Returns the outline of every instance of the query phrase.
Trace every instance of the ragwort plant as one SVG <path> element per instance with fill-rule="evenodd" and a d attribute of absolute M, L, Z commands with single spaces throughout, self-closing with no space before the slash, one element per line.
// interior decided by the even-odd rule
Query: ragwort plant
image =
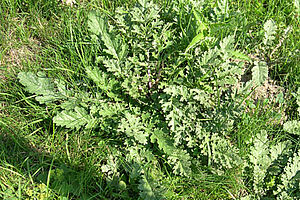
<path fill-rule="evenodd" d="M 71 129 L 81 130 L 86 134 L 98 131 L 103 139 L 110 139 L 106 144 L 110 154 L 102 165 L 101 170 L 106 179 L 106 184 L 119 191 L 126 190 L 128 184 L 138 184 L 136 191 L 142 199 L 163 199 L 169 194 L 166 185 L 168 175 L 196 179 L 200 169 L 205 165 L 209 172 L 221 176 L 228 170 L 244 171 L 245 175 L 253 184 L 252 193 L 243 198 L 260 198 L 274 191 L 271 195 L 279 199 L 286 197 L 293 198 L 300 188 L 294 182 L 298 167 L 299 152 L 286 154 L 296 148 L 286 141 L 275 145 L 268 144 L 267 132 L 263 131 L 253 138 L 248 158 L 241 155 L 232 137 L 236 124 L 242 117 L 245 107 L 243 103 L 251 88 L 263 83 L 268 78 L 268 69 L 264 62 L 255 62 L 251 80 L 241 85 L 241 78 L 245 71 L 245 61 L 251 61 L 249 57 L 235 49 L 235 35 L 229 35 L 220 40 L 210 35 L 210 24 L 214 26 L 228 17 L 230 12 L 226 1 L 220 1 L 215 5 L 202 2 L 187 1 L 181 4 L 176 1 L 167 9 L 162 9 L 151 1 L 139 0 L 136 6 L 130 9 L 117 8 L 113 15 L 97 11 L 90 12 L 87 22 L 90 34 L 90 41 L 97 50 L 97 55 L 85 67 L 86 79 L 90 87 L 84 87 L 79 91 L 66 82 L 48 77 L 43 73 L 22 72 L 17 76 L 28 92 L 36 95 L 36 99 L 39 103 L 60 108 L 52 120 L 56 125 Z M 289 160 L 280 165 L 278 174 L 267 171 L 283 156 Z M 272 178 L 281 173 L 281 178 Z M 129 193 L 127 198 L 135 198 Z"/>
<path fill-rule="evenodd" d="M 263 130 L 253 138 L 253 145 L 250 149 L 249 160 L 249 164 L 246 168 L 246 170 L 250 168 L 253 174 L 252 181 L 252 188 L 253 193 L 243 197 L 242 199 L 263 199 L 267 198 L 280 199 L 298 199 L 300 195 L 299 178 L 299 172 L 300 164 L 299 166 L 300 153 L 298 145 L 292 144 L 292 140 L 281 141 L 275 144 L 270 142 L 267 131 Z M 283 127 L 284 131 L 290 133 L 292 137 L 298 138 L 300 133 L 299 124 L 299 120 L 292 120 L 284 123 Z M 299 110 L 300 106 L 299 95 L 299 88 L 298 91 L 295 95 L 296 101 L 298 105 L 298 112 L 300 116 Z"/>

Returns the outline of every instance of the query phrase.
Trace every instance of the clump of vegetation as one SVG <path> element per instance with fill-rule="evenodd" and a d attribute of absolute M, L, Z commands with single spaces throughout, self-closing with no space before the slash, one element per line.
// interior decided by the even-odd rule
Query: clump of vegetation
<path fill-rule="evenodd" d="M 42 182 L 43 189 L 26 189 L 23 194 L 32 198 L 40 196 L 50 199 L 62 198 L 157 199 L 178 199 L 183 198 L 204 199 L 227 199 L 231 198 L 252 199 L 272 198 L 277 199 L 296 199 L 300 194 L 299 182 L 300 156 L 298 137 L 300 132 L 298 118 L 285 120 L 288 107 L 291 116 L 298 116 L 300 112 L 295 113 L 286 100 L 288 96 L 289 88 L 263 95 L 257 95 L 257 88 L 263 87 L 277 77 L 274 72 L 275 63 L 282 63 L 280 51 L 286 39 L 293 30 L 292 26 L 278 27 L 275 20 L 264 20 L 255 36 L 250 35 L 243 40 L 245 31 L 251 32 L 247 20 L 247 16 L 226 0 L 215 3 L 202 1 L 174 1 L 161 4 L 145 0 L 139 0 L 132 6 L 117 7 L 111 12 L 95 9 L 88 12 L 83 22 L 88 29 L 77 32 L 70 31 L 69 52 L 78 68 L 65 69 L 55 76 L 46 70 L 20 72 L 17 77 L 22 86 L 18 90 L 28 92 L 22 95 L 22 101 L 41 111 L 40 120 L 33 123 L 47 130 L 51 143 L 50 154 L 45 157 L 51 160 L 48 167 L 41 167 L 34 175 L 36 180 Z M 262 52 L 266 56 L 257 56 L 252 52 L 246 51 L 249 46 Z M 300 107 L 299 92 L 288 98 L 296 101 Z M 3 191 L 0 197 L 13 196 L 14 190 L 10 189 L 10 195 Z M 255 37 L 258 41 L 251 43 L 250 37 Z M 292 80 L 299 80 L 294 73 Z M 66 154 L 60 155 L 61 148 Z M 76 184 L 71 179 L 79 180 Z M 48 127 L 43 126 L 48 121 Z"/>

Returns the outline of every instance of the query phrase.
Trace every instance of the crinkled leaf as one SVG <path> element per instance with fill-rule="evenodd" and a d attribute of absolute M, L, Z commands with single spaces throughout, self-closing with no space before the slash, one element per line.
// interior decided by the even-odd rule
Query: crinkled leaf
<path fill-rule="evenodd" d="M 254 178 L 254 191 L 257 193 L 262 193 L 264 192 L 264 188 L 262 187 L 264 178 L 265 178 L 268 167 L 270 166 L 272 161 L 269 154 L 269 144 L 267 136 L 267 131 L 263 130 L 258 134 L 254 141 L 254 145 L 255 146 L 251 147 L 251 152 L 249 157 L 250 161 L 253 165 L 254 175 L 253 180 Z"/>
<path fill-rule="evenodd" d="M 286 167 L 284 168 L 284 172 L 281 178 L 282 185 L 279 185 L 278 190 L 277 192 L 284 193 L 285 193 L 290 197 L 294 194 L 299 197 L 300 191 L 300 150 L 297 151 L 299 152 L 295 152 L 292 158 L 290 158 L 288 163 Z M 290 198 L 292 199 L 297 199 L 295 198 Z"/>
<path fill-rule="evenodd" d="M 54 123 L 60 126 L 64 126 L 67 128 L 74 128 L 78 129 L 86 125 L 93 120 L 86 110 L 84 108 L 80 107 L 75 107 L 75 109 L 73 110 L 64 110 L 56 115 L 53 119 Z"/>
<path fill-rule="evenodd" d="M 191 158 L 187 152 L 178 148 L 179 147 L 175 147 L 172 141 L 169 136 L 165 134 L 160 130 L 155 130 L 151 136 L 151 142 L 153 143 L 156 141 L 158 144 L 159 149 L 163 150 L 166 155 L 169 155 L 169 161 L 173 166 L 173 170 L 175 174 L 180 174 L 185 176 L 189 176 L 191 172 L 190 166 L 191 164 Z"/>
<path fill-rule="evenodd" d="M 143 144 L 147 144 L 147 139 L 149 135 L 149 133 L 145 130 L 145 126 L 143 124 L 140 120 L 140 118 L 127 112 L 126 114 L 125 112 L 125 118 L 122 119 L 120 124 L 119 126 L 119 130 L 122 132 L 126 133 L 126 135 L 130 137 L 134 137 L 139 143 Z"/>
<path fill-rule="evenodd" d="M 113 39 L 108 33 L 106 28 L 105 26 L 102 30 L 101 28 L 100 36 L 101 34 L 101 38 L 105 45 L 107 49 L 103 50 L 107 53 L 111 55 L 116 59 L 119 60 L 118 52 L 118 48 L 119 44 L 117 43 L 120 41 L 115 38 Z"/>
<path fill-rule="evenodd" d="M 174 175 L 175 174 L 189 177 L 191 174 L 191 158 L 187 151 L 183 150 L 176 148 L 178 149 L 174 149 L 173 153 L 169 157 L 169 162 L 174 165 L 173 168 Z"/>
<path fill-rule="evenodd" d="M 98 35 L 102 32 L 103 32 L 104 26 L 105 26 L 104 23 L 104 19 L 101 17 L 99 12 L 93 11 L 89 13 L 88 18 L 88 27 L 89 29 L 93 34 Z"/>
<path fill-rule="evenodd" d="M 43 75 L 39 76 L 39 77 L 31 72 L 20 72 L 18 75 L 19 80 L 20 78 L 20 83 L 26 87 L 25 89 L 29 92 L 32 93 L 39 95 L 41 95 L 50 93 L 54 93 L 55 89 L 54 90 L 54 85 L 49 78 L 47 78 Z"/>
<path fill-rule="evenodd" d="M 268 76 L 268 67 L 266 63 L 262 61 L 258 62 L 259 61 L 255 61 L 254 64 L 255 65 L 252 70 L 252 80 L 256 85 L 260 85 L 264 83 L 267 80 Z"/>
<path fill-rule="evenodd" d="M 163 150 L 167 155 L 171 155 L 175 149 L 173 144 L 170 138 L 160 130 L 155 130 L 153 134 L 151 136 L 151 141 L 152 143 L 157 142 L 159 149 Z"/>
<path fill-rule="evenodd" d="M 94 34 L 98 36 L 100 36 L 101 39 L 104 43 L 107 49 L 103 50 L 107 53 L 111 55 L 116 59 L 119 60 L 118 49 L 120 45 L 120 40 L 116 37 L 112 38 L 108 33 L 107 28 L 107 20 L 104 19 L 99 13 L 95 12 L 91 12 L 88 17 L 89 18 L 88 23 L 89 30 Z M 125 49 L 124 51 L 124 47 L 121 51 L 123 56 Z"/>
<path fill-rule="evenodd" d="M 107 71 L 112 72 L 117 76 L 122 76 L 122 69 L 117 60 L 114 60 L 110 59 L 112 60 L 107 60 L 103 61 L 104 64 L 107 69 Z"/>
<path fill-rule="evenodd" d="M 224 138 L 217 135 L 218 134 L 213 134 L 211 137 L 211 146 L 212 158 L 215 164 L 224 168 L 230 169 L 235 167 L 241 165 L 243 160 L 239 157 L 238 152 L 238 150 L 232 145 L 231 145 L 229 141 Z"/>
<path fill-rule="evenodd" d="M 86 68 L 86 72 L 87 74 L 94 82 L 99 87 L 103 90 L 106 91 L 108 89 L 107 86 L 107 78 L 106 74 L 99 70 L 99 68 L 95 67 L 94 68 L 89 66 L 87 67 Z"/>
<path fill-rule="evenodd" d="M 138 188 L 140 191 L 140 197 L 144 200 L 157 200 L 161 199 L 161 197 L 155 193 L 155 188 L 153 188 L 151 182 L 147 176 L 143 175 L 142 174 L 142 179 L 141 177 L 140 182 Z"/>
<path fill-rule="evenodd" d="M 277 27 L 274 21 L 272 20 L 267 20 L 264 25 L 265 36 L 264 41 L 263 41 L 265 45 L 269 44 L 273 43 L 272 42 L 275 38 L 275 36 L 274 36 L 276 33 Z"/>
<path fill-rule="evenodd" d="M 294 120 L 290 121 L 289 121 L 285 123 L 284 123 L 283 127 L 286 132 L 297 135 L 300 135 L 300 121 Z"/>
<path fill-rule="evenodd" d="M 220 43 L 220 50 L 223 52 L 233 49 L 234 37 L 235 36 L 231 35 L 229 36 L 224 38 Z"/>
<path fill-rule="evenodd" d="M 50 78 L 45 77 L 45 75 L 39 72 L 39 76 L 38 76 L 31 72 L 20 72 L 18 75 L 19 80 L 20 78 L 20 83 L 25 86 L 25 89 L 29 92 L 38 95 L 35 99 L 41 103 L 41 104 L 45 103 L 49 103 L 57 100 L 65 98 L 65 95 L 64 95 L 55 88 L 55 85 Z M 62 87 L 58 88 L 66 94 L 65 89 Z M 61 85 L 62 84 L 58 85 L 61 86 Z"/>
<path fill-rule="evenodd" d="M 300 87 L 299 87 L 296 94 L 295 93 L 296 100 L 298 107 L 298 112 L 300 116 Z"/>

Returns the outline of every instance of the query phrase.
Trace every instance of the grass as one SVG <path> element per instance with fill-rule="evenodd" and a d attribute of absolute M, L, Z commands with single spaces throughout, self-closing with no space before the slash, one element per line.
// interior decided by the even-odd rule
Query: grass
<path fill-rule="evenodd" d="M 107 145 L 110 141 L 104 141 L 100 139 L 98 133 L 86 133 L 82 131 L 69 131 L 55 126 L 52 121 L 55 108 L 46 108 L 36 102 L 33 96 L 25 92 L 17 80 L 16 76 L 19 71 L 46 71 L 49 76 L 64 80 L 71 84 L 75 84 L 82 79 L 82 85 L 73 85 L 79 90 L 85 82 L 83 70 L 97 54 L 97 49 L 91 48 L 86 40 L 87 36 L 86 19 L 89 10 L 101 9 L 111 13 L 119 5 L 133 6 L 135 0 L 127 0 L 109 1 L 83 0 L 74 7 L 63 6 L 59 1 L 5 0 L 0 3 L 0 155 L 0 196 L 4 199 L 137 199 L 136 189 L 137 184 L 128 185 L 125 190 L 108 187 L 105 178 L 101 172 L 101 164 L 111 152 Z M 256 48 L 261 42 L 261 32 L 262 26 L 266 20 L 273 19 L 279 26 L 279 30 L 275 40 L 280 41 L 283 37 L 284 31 L 289 25 L 292 29 L 291 34 L 286 38 L 270 60 L 273 64 L 270 71 L 270 76 L 281 86 L 285 88 L 287 94 L 294 92 L 300 85 L 299 49 L 300 43 L 299 18 L 291 1 L 277 1 L 239 0 L 229 2 L 230 9 L 240 10 L 239 19 L 233 16 L 216 29 L 215 34 L 224 37 L 235 30 L 238 39 L 237 44 L 247 54 L 257 54 Z M 229 171 L 221 176 L 210 174 L 201 169 L 203 173 L 196 178 L 192 179 L 179 178 L 170 174 L 164 182 L 168 186 L 167 199 L 226 199 L 239 197 L 248 192 L 248 188 L 251 184 L 241 180 L 241 176 L 235 171 Z M 290 140 L 289 136 L 282 136 L 281 124 L 273 125 L 267 124 L 272 112 L 266 112 L 262 114 L 245 115 L 234 134 L 234 138 L 245 155 L 249 150 L 249 145 L 245 143 L 245 139 L 264 129 L 269 130 L 273 137 L 285 137 Z M 287 102 L 286 116 L 290 119 L 298 119 L 293 100 Z M 260 49 L 265 55 L 254 55 L 259 59 L 266 59 L 272 50 Z M 169 1 L 158 1 L 164 6 Z"/>

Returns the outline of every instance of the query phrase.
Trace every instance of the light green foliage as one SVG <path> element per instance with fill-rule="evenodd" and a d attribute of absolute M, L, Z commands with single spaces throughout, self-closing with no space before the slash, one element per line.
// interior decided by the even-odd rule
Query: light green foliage
<path fill-rule="evenodd" d="M 190 166 L 191 164 L 191 158 L 189 154 L 186 151 L 174 146 L 173 142 L 172 142 L 171 138 L 162 131 L 157 129 L 158 130 L 155 130 L 151 137 L 151 141 L 152 143 L 156 143 L 158 144 L 158 148 L 162 150 L 165 154 L 169 156 L 169 162 L 173 164 L 174 166 L 174 172 L 175 174 L 179 174 L 187 176 L 191 174 Z"/>
<path fill-rule="evenodd" d="M 289 121 L 285 123 L 283 127 L 285 131 L 286 131 L 292 134 L 299 135 L 300 135 L 300 121 L 296 120 L 291 120 L 293 121 Z"/>
<path fill-rule="evenodd" d="M 284 169 L 284 173 L 281 176 L 281 185 L 279 185 L 277 192 L 281 193 L 280 194 L 278 198 L 279 199 L 295 199 L 300 196 L 300 151 L 294 153 L 293 157 L 290 157 L 287 165 Z"/>
<path fill-rule="evenodd" d="M 146 1 L 141 3 L 140 6 L 135 7 L 128 11 L 123 10 L 123 8 L 118 8 L 113 23 L 106 20 L 104 15 L 99 13 L 94 12 L 90 14 L 89 21 L 90 30 L 93 34 L 93 37 L 97 36 L 104 45 L 103 51 L 108 54 L 106 54 L 99 56 L 100 63 L 103 64 L 107 71 L 112 73 L 113 77 L 110 79 L 115 79 L 122 83 L 121 85 L 129 95 L 135 98 L 139 97 L 143 94 L 148 93 L 148 90 L 152 88 L 160 78 L 162 65 L 161 60 L 161 52 L 170 46 L 172 36 L 171 23 L 164 23 L 160 19 L 160 12 L 158 6 L 150 2 Z M 130 48 L 130 54 L 127 53 Z M 88 75 L 90 70 L 87 69 Z M 98 22 L 94 22 L 97 18 Z M 98 74 L 102 72 L 97 72 Z"/>
<path fill-rule="evenodd" d="M 138 188 L 141 192 L 140 191 L 140 196 L 142 199 L 149 200 L 159 200 L 164 198 L 160 195 L 162 194 L 156 191 L 156 190 L 159 185 L 153 178 L 145 175 L 142 175 Z"/>
<path fill-rule="evenodd" d="M 300 167 L 299 163 L 299 152 L 292 154 L 291 151 L 291 143 L 286 141 L 275 144 L 270 144 L 268 136 L 267 131 L 261 131 L 254 139 L 249 158 L 250 163 L 250 167 L 253 171 L 253 184 L 254 194 L 247 197 L 253 199 L 260 199 L 266 197 L 267 193 L 273 193 L 272 198 L 277 199 L 295 199 L 295 197 L 299 196 L 300 189 L 299 184 L 299 171 Z"/>
<path fill-rule="evenodd" d="M 300 12 L 300 1 L 298 0 L 294 0 L 294 5 L 296 9 L 296 11 L 298 14 L 299 16 Z"/>
<path fill-rule="evenodd" d="M 81 127 L 89 124 L 92 123 L 92 119 L 84 108 L 80 107 L 75 107 L 74 110 L 65 110 L 59 113 L 53 118 L 53 122 L 60 126 L 65 126 L 68 128 L 81 128 Z"/>
<path fill-rule="evenodd" d="M 266 175 L 267 170 L 270 165 L 272 161 L 270 157 L 269 158 L 270 154 L 268 140 L 267 136 L 268 136 L 266 131 L 262 131 L 261 133 L 257 135 L 257 138 L 253 141 L 254 145 L 251 149 L 250 161 L 254 166 L 253 170 L 254 178 L 253 176 L 254 185 L 254 189 L 255 193 L 262 194 L 266 191 L 263 190 L 264 179 Z"/>
<path fill-rule="evenodd" d="M 296 97 L 296 101 L 298 106 L 298 112 L 300 116 L 300 86 L 297 91 Z"/>
<path fill-rule="evenodd" d="M 290 120 L 292 121 L 288 121 L 284 123 L 283 128 L 285 131 L 291 134 L 300 135 L 300 121 L 298 120 Z M 296 99 L 296 102 L 298 106 L 298 113 L 300 117 L 300 88 L 298 88 L 298 90 L 296 94 L 294 95 Z"/>
<path fill-rule="evenodd" d="M 44 76 L 46 75 L 42 73 L 40 73 L 36 75 L 30 72 L 23 72 L 19 73 L 18 78 L 20 79 L 20 83 L 21 83 L 25 86 L 27 91 L 34 94 L 38 95 L 35 99 L 41 103 L 47 103 L 59 100 L 66 98 L 66 97 L 70 91 L 67 91 L 63 82 L 56 81 L 53 83 L 51 79 Z"/>
<path fill-rule="evenodd" d="M 214 4 L 197 1 L 174 2 L 169 10 L 165 11 L 152 1 L 140 0 L 131 8 L 120 7 L 110 14 L 98 11 L 89 12 L 87 23 L 89 36 L 89 45 L 95 49 L 95 54 L 89 58 L 89 64 L 84 66 L 85 74 L 83 80 L 88 87 L 75 87 L 59 81 L 48 78 L 44 75 L 23 72 L 19 73 L 20 82 L 29 93 L 35 94 L 38 102 L 57 107 L 53 120 L 55 125 L 75 130 L 80 130 L 85 134 L 92 134 L 104 140 L 108 155 L 99 165 L 108 186 L 121 193 L 127 187 L 127 183 L 138 185 L 135 189 L 141 199 L 163 199 L 167 191 L 164 185 L 168 176 L 183 178 L 198 181 L 199 169 L 205 167 L 211 174 L 221 176 L 230 170 L 235 171 L 244 170 L 253 186 L 253 196 L 260 198 L 270 191 L 277 197 L 290 194 L 288 188 L 295 192 L 294 182 L 298 167 L 298 154 L 291 156 L 292 145 L 287 142 L 279 142 L 275 145 L 269 140 L 267 131 L 261 131 L 247 143 L 250 154 L 243 155 L 235 139 L 236 127 L 247 113 L 240 101 L 248 94 L 245 87 L 262 85 L 268 78 L 268 67 L 265 61 L 255 61 L 252 71 L 252 80 L 244 86 L 240 82 L 245 72 L 245 61 L 252 62 L 250 58 L 240 50 L 236 49 L 239 45 L 236 41 L 235 33 L 221 38 L 213 37 L 212 30 L 218 29 L 232 13 L 227 0 L 220 0 Z M 271 19 L 264 24 L 264 46 L 270 46 L 275 39 L 276 25 Z M 300 123 L 291 121 L 284 124 L 284 130 L 297 136 Z M 238 93 L 237 84 L 243 89 Z M 282 161 L 284 156 L 290 161 Z M 192 17 L 186 13 L 193 13 Z"/>
<path fill-rule="evenodd" d="M 126 133 L 127 136 L 130 137 L 134 137 L 136 141 L 137 141 L 142 144 L 147 144 L 147 138 L 149 135 L 149 133 L 145 130 L 145 126 L 144 125 L 139 118 L 129 113 L 125 113 L 125 118 L 122 119 L 120 123 L 119 130 L 120 131 Z"/>
<path fill-rule="evenodd" d="M 142 177 L 140 181 L 139 188 L 142 192 L 141 191 L 140 195 L 143 199 L 148 200 L 156 199 L 156 198 L 151 186 L 146 178 L 147 177 Z"/>
<path fill-rule="evenodd" d="M 203 32 L 208 29 L 197 18 L 194 22 L 203 28 L 194 27 L 204 35 L 198 36 L 196 32 L 189 43 L 183 44 L 178 38 L 181 33 L 181 29 L 173 29 L 177 21 L 166 18 L 157 5 L 148 1 L 139 1 L 138 5 L 127 11 L 120 7 L 110 19 L 103 13 L 95 11 L 89 14 L 88 25 L 91 36 L 91 41 L 98 46 L 100 52 L 96 57 L 95 66 L 86 66 L 86 75 L 93 81 L 98 92 L 94 94 L 83 91 L 61 99 L 60 104 L 61 109 L 53 119 L 55 124 L 73 129 L 93 130 L 98 129 L 114 137 L 118 137 L 122 145 L 117 147 L 113 154 L 102 167 L 102 172 L 107 174 L 109 184 L 116 185 L 122 166 L 119 161 L 125 155 L 126 169 L 132 179 L 139 182 L 140 196 L 145 199 L 155 199 L 162 189 L 156 183 L 163 179 L 164 175 L 156 167 L 157 154 L 162 154 L 166 161 L 172 168 L 172 172 L 176 175 L 191 177 L 194 173 L 192 169 L 192 159 L 208 159 L 207 164 L 222 173 L 226 169 L 242 165 L 242 161 L 234 144 L 226 139 L 226 135 L 233 127 L 233 123 L 240 115 L 238 106 L 225 103 L 226 99 L 232 98 L 230 87 L 237 84 L 242 74 L 243 62 L 231 62 L 235 58 L 247 58 L 242 53 L 234 49 L 234 36 L 228 36 L 217 43 L 209 42 L 209 50 L 202 50 L 202 40 L 211 40 Z M 39 79 L 31 73 L 21 73 L 19 77 L 22 84 L 26 87 L 28 91 L 37 95 L 56 94 L 54 85 L 50 79 L 45 78 L 41 79 L 43 84 L 35 86 L 27 80 L 32 77 Z M 216 14 L 225 15 L 228 11 L 227 1 L 217 3 L 219 7 Z M 179 14 L 176 10 L 170 13 L 175 20 Z M 185 9 L 192 9 L 195 4 L 187 4 Z M 48 103 L 54 103 L 57 99 L 50 99 Z M 181 45 L 185 47 L 180 49 Z"/>
<path fill-rule="evenodd" d="M 268 67 L 266 63 L 262 61 L 255 61 L 254 63 L 254 67 L 252 69 L 252 80 L 254 84 L 258 86 L 259 85 L 263 84 L 267 79 L 268 77 Z"/>
<path fill-rule="evenodd" d="M 265 46 L 266 45 L 271 45 L 275 38 L 275 36 L 274 36 L 276 33 L 277 27 L 274 21 L 272 20 L 267 20 L 264 25 L 264 29 L 265 33 L 263 42 Z"/>

